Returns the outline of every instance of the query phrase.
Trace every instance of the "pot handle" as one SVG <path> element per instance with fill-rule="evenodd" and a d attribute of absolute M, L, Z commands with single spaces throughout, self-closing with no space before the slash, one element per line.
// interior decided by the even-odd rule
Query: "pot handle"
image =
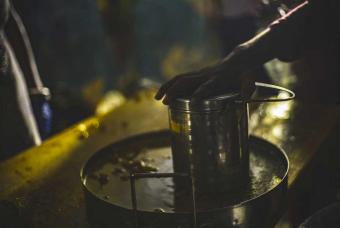
<path fill-rule="evenodd" d="M 257 82 L 255 82 L 255 86 L 259 88 L 263 88 L 270 89 L 274 90 L 281 91 L 288 93 L 289 95 L 288 97 L 280 98 L 273 98 L 255 99 L 250 99 L 245 101 L 246 103 L 250 103 L 267 102 L 279 102 L 293 100 L 295 97 L 295 93 L 292 91 L 288 89 L 278 86 L 265 83 Z"/>

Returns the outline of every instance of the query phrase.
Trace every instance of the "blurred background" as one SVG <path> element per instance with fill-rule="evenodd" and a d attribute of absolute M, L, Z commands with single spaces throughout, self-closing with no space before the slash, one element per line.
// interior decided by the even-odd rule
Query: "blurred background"
<path fill-rule="evenodd" d="M 56 201 L 56 205 L 67 201 L 65 209 L 57 212 L 46 202 L 41 203 L 50 209 L 46 210 L 33 202 L 27 210 L 47 221 L 44 214 L 39 211 L 49 211 L 55 222 L 59 217 L 54 213 L 68 213 L 66 209 L 76 211 L 70 204 L 78 201 L 69 201 L 69 196 L 78 194 L 77 190 L 70 194 L 71 185 L 79 185 L 79 167 L 75 165 L 84 157 L 96 150 L 94 146 L 87 148 L 90 134 L 98 129 L 99 137 L 92 141 L 102 146 L 106 138 L 126 136 L 135 129 L 129 121 L 144 117 L 139 108 L 143 107 L 151 112 L 158 109 L 150 107 L 148 102 L 131 102 L 126 111 L 110 116 L 102 121 L 98 116 L 107 114 L 127 100 L 137 101 L 144 99 L 139 97 L 139 91 L 146 90 L 149 100 L 160 85 L 178 74 L 203 68 L 219 61 L 234 49 L 239 44 L 248 40 L 265 28 L 276 19 L 283 16 L 303 0 L 47 0 L 11 0 L 26 27 L 33 49 L 41 79 L 51 92 L 52 125 L 48 137 L 56 134 L 71 126 L 75 126 L 68 135 L 60 134 L 58 138 L 37 149 L 41 156 L 39 160 L 33 149 L 28 161 L 22 159 L 11 167 L 1 166 L 5 177 L 1 180 L 6 183 L 7 173 L 10 178 L 24 180 L 16 167 L 24 169 L 23 173 L 30 175 L 32 169 L 20 164 L 32 161 L 34 174 L 36 165 L 41 168 L 41 174 L 49 174 L 47 167 L 62 167 L 64 176 L 58 176 L 56 184 L 64 188 L 62 194 L 54 185 L 46 184 L 47 188 L 36 194 L 36 202 L 45 200 L 40 193 Z M 258 135 L 266 135 L 275 145 L 284 142 L 285 150 L 295 153 L 290 154 L 296 169 L 304 163 L 304 171 L 299 180 L 301 184 L 294 186 L 297 190 L 290 197 L 291 211 L 282 220 L 280 228 L 292 227 L 284 220 L 295 220 L 291 223 L 297 224 L 334 199 L 334 192 L 339 192 L 339 162 L 338 143 L 339 127 L 333 132 L 332 127 L 338 114 L 325 105 L 309 109 L 307 103 L 320 104 L 333 104 L 338 102 L 340 80 L 338 69 L 339 57 L 339 49 L 331 45 L 326 46 L 312 52 L 295 62 L 287 63 L 275 59 L 252 71 L 258 81 L 283 86 L 296 92 L 298 101 L 267 106 L 253 107 L 258 109 L 250 123 L 251 130 Z M 144 129 L 148 125 L 154 124 L 153 119 L 144 118 L 136 128 Z M 18 130 L 12 134 L 13 145 L 18 145 Z M 126 115 L 128 120 L 117 118 L 131 111 L 132 115 Z M 118 123 L 111 127 L 100 122 Z M 312 163 L 308 163 L 311 155 L 315 157 Z M 319 157 L 314 155 L 316 150 L 321 151 Z M 64 160 L 70 168 L 64 170 Z M 26 185 L 32 184 L 28 178 Z M 95 115 L 93 119 L 83 120 Z M 35 206 L 40 210 L 34 211 Z M 84 145 L 80 146 L 82 140 Z"/>
<path fill-rule="evenodd" d="M 290 8 L 301 1 L 255 0 L 68 0 L 30 0 L 30 1 L 13 1 L 27 28 L 42 79 L 52 92 L 53 125 L 52 130 L 53 134 L 95 113 L 99 104 L 114 103 L 114 99 L 119 99 L 133 96 L 136 90 L 147 87 L 156 87 L 177 74 L 201 68 L 216 62 L 229 53 L 236 45 L 249 39 L 275 19 L 285 14 Z M 292 64 L 284 63 L 274 60 L 254 72 L 258 81 L 274 83 L 292 89 L 304 84 L 304 77 L 297 79 L 296 74 L 301 68 L 293 69 Z M 302 91 L 299 95 L 303 97 Z"/>

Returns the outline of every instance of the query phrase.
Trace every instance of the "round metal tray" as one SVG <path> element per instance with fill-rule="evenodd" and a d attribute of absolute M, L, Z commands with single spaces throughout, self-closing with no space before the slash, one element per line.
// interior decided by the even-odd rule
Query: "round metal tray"
<path fill-rule="evenodd" d="M 170 177 L 164 178 L 147 178 L 135 180 L 135 187 L 137 211 L 132 209 L 131 182 L 129 173 L 173 173 L 172 165 L 169 130 L 138 135 L 113 144 L 101 150 L 95 154 L 86 162 L 81 171 L 81 178 L 86 198 L 88 216 L 90 224 L 94 227 L 147 228 L 189 228 L 193 227 L 192 197 L 187 193 L 179 193 L 174 186 L 174 178 Z M 211 196 L 196 196 L 196 203 L 197 213 L 196 217 L 197 227 L 207 228 L 218 227 L 272 227 L 281 215 L 284 207 L 287 188 L 288 160 L 284 152 L 267 141 L 254 137 L 250 137 L 250 176 L 248 184 L 237 190 Z"/>

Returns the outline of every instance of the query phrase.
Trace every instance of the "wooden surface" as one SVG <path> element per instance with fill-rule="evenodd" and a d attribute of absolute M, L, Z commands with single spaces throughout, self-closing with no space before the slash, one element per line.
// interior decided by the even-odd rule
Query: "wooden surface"
<path fill-rule="evenodd" d="M 15 157 L 0 163 L 0 200 L 9 200 L 19 207 L 23 218 L 33 227 L 87 227 L 83 195 L 79 175 L 80 168 L 85 161 L 99 149 L 111 143 L 132 135 L 152 131 L 162 130 L 168 127 L 168 120 L 167 109 L 159 102 L 153 101 L 152 92 L 143 92 L 136 99 L 128 101 L 105 116 L 90 118 L 53 137 L 40 146 L 26 151 Z M 296 102 L 286 102 L 260 105 L 251 115 L 250 127 L 252 134 L 265 138 L 285 150 L 290 160 L 289 187 L 293 186 L 299 175 L 314 156 L 322 142 L 328 137 L 332 130 L 339 122 L 340 108 L 335 106 L 303 105 Z"/>

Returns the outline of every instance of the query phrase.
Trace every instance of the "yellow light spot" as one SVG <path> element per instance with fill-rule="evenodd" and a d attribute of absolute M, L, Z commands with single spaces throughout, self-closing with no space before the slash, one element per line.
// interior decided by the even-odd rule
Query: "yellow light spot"
<path fill-rule="evenodd" d="M 96 114 L 100 116 L 105 115 L 111 112 L 126 102 L 126 97 L 125 99 L 124 95 L 117 91 L 111 91 L 106 94 L 105 95 L 98 104 L 96 110 Z"/>
<path fill-rule="evenodd" d="M 272 180 L 272 184 L 275 186 L 279 184 L 280 182 L 281 184 L 282 179 L 280 177 L 274 176 Z"/>
<path fill-rule="evenodd" d="M 281 102 L 283 103 L 278 103 L 268 108 L 268 112 L 272 117 L 282 119 L 288 119 L 289 117 L 289 113 L 292 107 L 292 103 L 290 102 Z"/>
<path fill-rule="evenodd" d="M 278 125 L 276 126 L 272 129 L 272 133 L 275 137 L 280 138 L 282 138 L 283 134 L 283 129 L 282 125 Z"/>
<path fill-rule="evenodd" d="M 84 124 L 80 124 L 78 127 L 79 132 L 81 137 L 84 138 L 88 138 L 90 135 L 88 131 L 87 126 Z"/>
<path fill-rule="evenodd" d="M 45 141 L 41 146 L 32 148 L 0 164 L 0 173 L 4 174 L 0 176 L 0 182 L 3 183 L 1 192 L 0 193 L 0 197 L 6 197 L 19 189 L 24 189 L 31 185 L 29 184 L 33 182 L 38 184 L 46 178 L 52 176 L 56 172 L 73 156 L 80 152 L 78 149 L 83 145 L 83 142 L 79 140 L 79 133 L 89 137 L 88 126 L 92 124 L 96 127 L 96 119 L 90 118 L 74 128 L 57 135 Z M 32 169 L 27 170 L 27 167 L 32 167 Z M 13 172 L 14 169 L 17 172 Z"/>
<path fill-rule="evenodd" d="M 181 129 L 181 128 L 180 124 L 172 120 L 170 122 L 170 127 L 171 131 L 175 132 L 176 133 L 180 133 Z"/>

